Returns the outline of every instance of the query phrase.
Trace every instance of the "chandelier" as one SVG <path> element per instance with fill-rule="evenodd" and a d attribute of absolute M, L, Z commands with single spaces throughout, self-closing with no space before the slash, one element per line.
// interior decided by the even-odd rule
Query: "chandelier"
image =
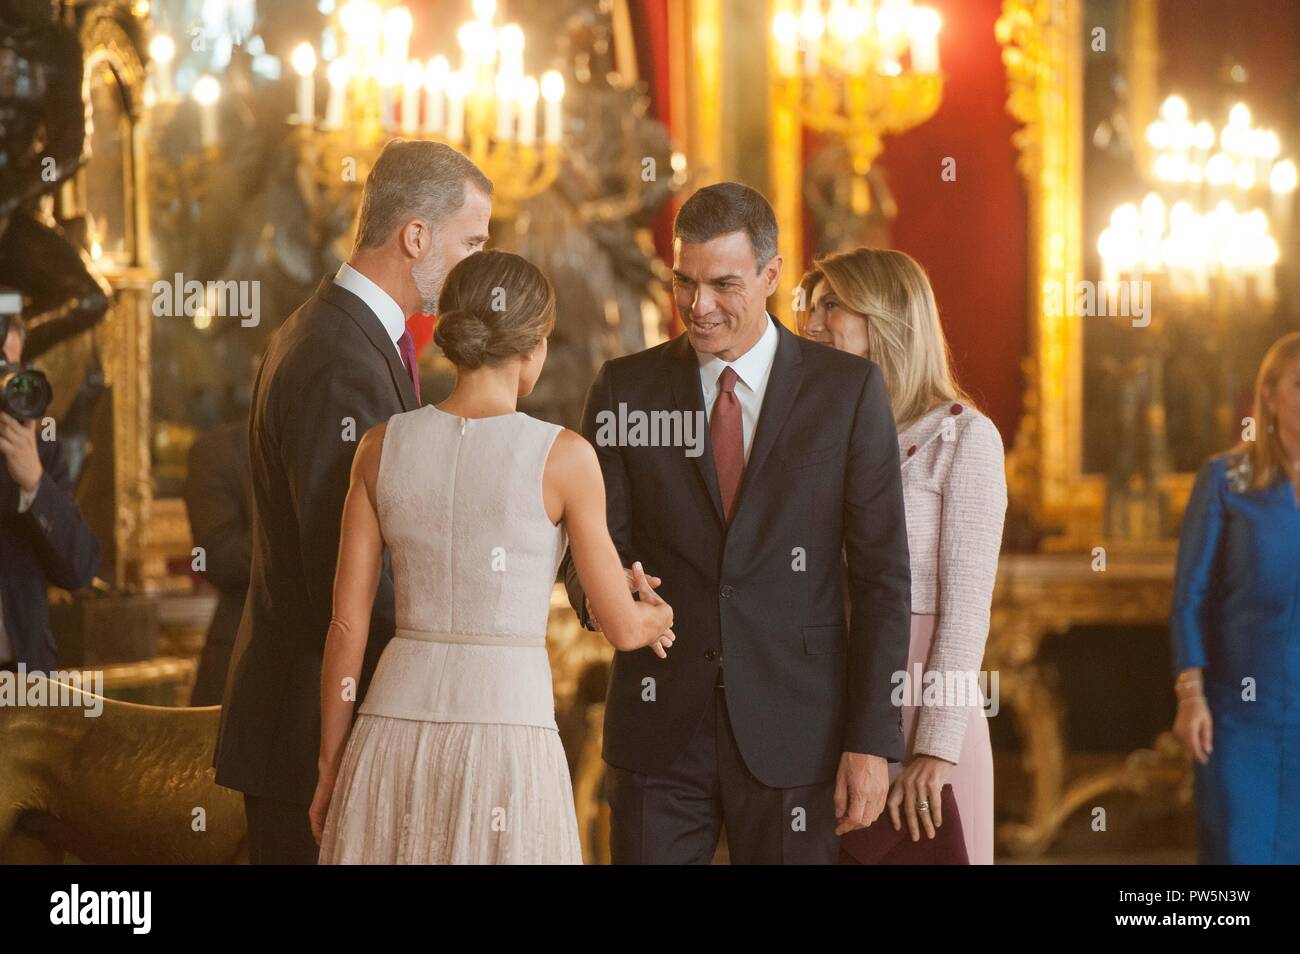
<path fill-rule="evenodd" d="M 1275 300 L 1274 272 L 1279 258 L 1278 234 L 1288 229 L 1291 198 L 1297 184 L 1297 165 L 1291 158 L 1282 158 L 1280 140 L 1273 130 L 1254 127 L 1249 107 L 1243 102 L 1232 107 L 1226 123 L 1217 133 L 1208 120 L 1192 121 L 1185 99 L 1171 95 L 1162 104 L 1159 117 L 1146 128 L 1146 140 L 1154 153 L 1149 174 L 1157 186 L 1138 203 L 1128 201 L 1115 208 L 1097 242 L 1107 284 L 1128 276 L 1164 276 L 1174 298 L 1195 301 L 1209 299 L 1215 282 L 1221 292 L 1243 295 L 1251 291 L 1263 302 Z"/>
<path fill-rule="evenodd" d="M 447 55 L 435 55 L 426 62 L 410 57 L 410 40 L 414 24 L 410 10 L 401 4 L 383 8 L 373 0 L 350 0 L 335 14 L 342 47 L 338 56 L 323 64 L 314 46 L 303 42 L 293 52 L 290 62 L 298 78 L 295 122 L 303 152 L 327 177 L 338 178 L 338 158 L 361 150 L 372 155 L 394 135 L 444 141 L 465 154 L 493 181 L 495 213 L 508 218 L 520 202 L 549 188 L 558 173 L 563 137 L 564 79 L 553 69 L 537 77 L 524 73 L 525 34 L 518 24 L 496 24 L 496 0 L 473 0 L 473 19 L 461 25 L 456 34 L 460 54 L 455 66 Z M 322 73 L 327 89 L 323 116 L 316 113 L 317 85 Z"/>
<path fill-rule="evenodd" d="M 883 136 L 903 132 L 931 119 L 941 102 L 943 81 L 939 63 L 938 36 L 942 23 L 939 13 L 904 0 L 805 0 L 778 0 L 772 23 L 774 69 L 778 93 L 805 126 L 843 138 L 851 156 L 854 178 L 852 194 L 855 213 L 869 212 L 871 194 L 865 177 L 883 149 Z"/>

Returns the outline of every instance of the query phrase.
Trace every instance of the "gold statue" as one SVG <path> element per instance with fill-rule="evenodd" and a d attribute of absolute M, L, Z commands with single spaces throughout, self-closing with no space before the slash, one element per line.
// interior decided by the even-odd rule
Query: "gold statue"
<path fill-rule="evenodd" d="M 246 861 L 244 813 L 241 794 L 215 785 L 212 758 L 219 722 L 220 706 L 187 709 L 139 705 L 108 699 L 32 674 L 27 676 L 29 699 L 33 680 L 41 680 L 47 700 L 59 693 L 73 693 L 74 705 L 0 706 L 0 863 L 59 863 L 67 851 L 86 863 L 141 864 L 220 864 Z"/>

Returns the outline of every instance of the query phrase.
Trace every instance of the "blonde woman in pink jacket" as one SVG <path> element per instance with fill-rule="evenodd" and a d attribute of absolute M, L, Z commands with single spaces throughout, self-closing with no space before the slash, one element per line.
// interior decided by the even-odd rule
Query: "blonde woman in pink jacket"
<path fill-rule="evenodd" d="M 908 670 L 896 679 L 895 700 L 901 704 L 907 756 L 903 763 L 890 766 L 889 823 L 916 842 L 937 837 L 943 824 L 941 803 L 944 786 L 951 785 L 970 864 L 993 863 L 993 765 L 988 726 L 982 709 L 987 682 L 980 677 L 1006 506 L 1003 444 L 996 426 L 976 409 L 954 379 L 933 293 L 923 269 L 909 255 L 893 250 L 860 248 L 819 259 L 800 283 L 799 331 L 805 336 L 869 359 L 881 367 L 896 421 L 905 496 L 912 583 L 912 620 Z M 841 840 L 844 850 L 853 855 L 853 839 L 867 836 L 855 831 Z M 937 860 L 918 851 L 912 858 Z"/>

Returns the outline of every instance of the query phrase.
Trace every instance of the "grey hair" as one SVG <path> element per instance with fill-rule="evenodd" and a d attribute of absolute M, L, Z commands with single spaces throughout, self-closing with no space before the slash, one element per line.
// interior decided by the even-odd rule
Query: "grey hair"
<path fill-rule="evenodd" d="M 749 239 L 759 271 L 778 253 L 778 227 L 773 209 L 764 196 L 756 190 L 737 182 L 723 182 L 701 188 L 688 198 L 678 211 L 674 224 L 674 237 L 691 244 L 700 244 L 730 233 L 744 231 Z"/>
<path fill-rule="evenodd" d="M 393 139 L 386 145 L 367 176 L 360 205 L 355 250 L 362 250 L 378 247 L 388 241 L 396 229 L 411 219 L 424 220 L 436 233 L 444 220 L 459 210 L 464 204 L 465 184 L 470 183 L 489 198 L 493 193 L 492 183 L 474 163 L 449 145 L 430 141 Z"/>

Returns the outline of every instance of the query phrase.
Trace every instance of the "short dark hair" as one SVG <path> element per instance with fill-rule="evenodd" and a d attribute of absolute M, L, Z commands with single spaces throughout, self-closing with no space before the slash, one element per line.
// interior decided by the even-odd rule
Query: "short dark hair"
<path fill-rule="evenodd" d="M 688 243 L 699 244 L 730 233 L 744 231 L 749 239 L 758 268 L 762 269 L 778 252 L 778 229 L 775 214 L 770 204 L 759 191 L 736 182 L 723 182 L 701 188 L 688 198 L 677 214 L 674 224 L 674 237 Z"/>
<path fill-rule="evenodd" d="M 464 204 L 465 184 L 469 183 L 491 198 L 494 186 L 486 175 L 469 159 L 449 145 L 432 141 L 394 139 L 385 146 L 366 177 L 358 217 L 356 249 L 361 250 L 378 247 L 388 241 L 396 229 L 411 218 L 424 219 L 436 233 L 445 219 L 459 210 Z"/>

